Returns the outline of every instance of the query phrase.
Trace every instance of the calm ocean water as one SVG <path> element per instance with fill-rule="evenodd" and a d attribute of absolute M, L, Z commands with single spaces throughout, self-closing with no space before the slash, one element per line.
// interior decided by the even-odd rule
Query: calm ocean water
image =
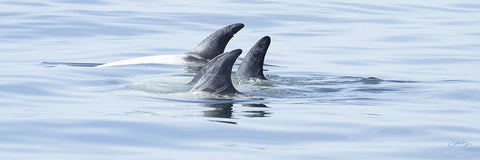
<path fill-rule="evenodd" d="M 478 159 L 480 155 L 480 52 L 480 2 L 473 0 L 447 1 L 404 1 L 396 0 L 385 2 L 363 0 L 359 2 L 342 1 L 211 1 L 207 2 L 193 1 L 62 0 L 38 1 L 22 0 L 16 1 L 2 0 L 0 8 L 0 159 L 251 159 Z M 245 54 L 257 40 L 266 35 L 272 36 L 272 43 L 266 56 L 267 82 L 233 80 L 236 88 L 251 97 L 228 100 L 203 100 L 189 94 L 190 86 L 185 84 L 195 75 L 187 72 L 183 66 L 163 65 L 138 65 L 104 68 L 85 67 L 51 64 L 46 62 L 101 63 L 152 55 L 182 54 L 195 46 L 212 32 L 226 25 L 242 22 L 246 25 L 229 43 L 226 50 L 241 48 Z"/>

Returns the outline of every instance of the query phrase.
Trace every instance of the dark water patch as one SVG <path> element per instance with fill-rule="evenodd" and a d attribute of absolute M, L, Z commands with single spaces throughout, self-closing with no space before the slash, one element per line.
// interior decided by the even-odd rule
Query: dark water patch
<path fill-rule="evenodd" d="M 160 116 L 165 115 L 169 117 L 189 117 L 187 118 L 203 117 L 208 118 L 207 120 L 211 120 L 213 117 L 215 121 L 219 120 L 224 121 L 233 122 L 237 125 L 236 121 L 245 118 L 258 118 L 269 117 L 272 113 L 269 107 L 264 107 L 260 108 L 256 107 L 252 108 L 253 107 L 247 107 L 240 103 L 217 103 L 211 102 L 213 103 L 202 103 L 192 105 L 196 108 L 191 108 L 191 104 L 187 104 L 190 109 L 184 107 L 184 113 L 176 114 L 175 113 L 171 114 L 166 114 L 161 111 L 154 111 L 157 110 L 162 110 L 164 109 L 158 107 L 154 107 L 150 109 L 152 111 L 144 110 L 138 110 L 130 112 L 127 112 L 128 115 L 132 115 L 143 116 L 147 115 L 152 116 Z M 196 107 L 209 108 L 207 109 L 203 109 L 199 111 Z M 169 111 L 167 109 L 164 110 Z"/>
<path fill-rule="evenodd" d="M 362 78 L 361 81 L 362 82 L 365 84 L 380 84 L 380 82 L 384 81 L 384 80 L 374 77 L 369 77 L 365 78 Z"/>
<path fill-rule="evenodd" d="M 203 104 L 198 104 L 199 106 L 204 107 L 213 108 L 213 110 L 211 110 L 203 111 L 205 117 L 209 117 L 224 118 L 232 118 L 233 108 L 233 103 L 201 103 Z"/>
<path fill-rule="evenodd" d="M 265 111 L 243 111 L 245 114 L 243 116 L 251 118 L 267 117 L 271 117 L 269 115 L 273 113 Z"/>
<path fill-rule="evenodd" d="M 243 113 L 242 116 L 250 118 L 255 118 L 270 117 L 270 116 L 272 113 L 270 107 L 265 104 L 245 103 L 247 104 L 241 104 L 242 107 L 246 107 L 241 112 Z"/>
<path fill-rule="evenodd" d="M 149 97 L 141 96 L 137 98 L 157 101 L 160 101 L 157 103 L 165 103 L 161 101 L 173 102 L 183 106 L 195 107 L 186 111 L 196 110 L 193 112 L 197 112 L 196 106 L 197 107 L 207 108 L 206 110 L 202 109 L 201 111 L 197 111 L 201 114 L 190 114 L 180 115 L 183 117 L 198 117 L 198 116 L 214 118 L 219 118 L 223 121 L 227 120 L 232 122 L 237 119 L 240 119 L 241 117 L 252 118 L 268 117 L 272 112 L 270 107 L 264 103 L 268 103 L 262 99 L 258 99 L 254 97 L 239 98 L 233 99 L 196 99 L 196 100 L 177 98 L 167 98 L 155 96 Z M 142 111 L 141 114 L 150 112 L 146 111 Z M 161 108 L 150 108 L 156 110 Z"/>
<path fill-rule="evenodd" d="M 263 108 L 271 108 L 266 105 L 267 104 L 263 104 L 249 103 L 245 103 L 243 104 L 242 105 L 242 106 L 247 107 Z"/>
<path fill-rule="evenodd" d="M 210 120 L 208 121 L 221 123 L 230 124 L 237 124 L 237 122 L 228 121 L 222 120 Z"/>

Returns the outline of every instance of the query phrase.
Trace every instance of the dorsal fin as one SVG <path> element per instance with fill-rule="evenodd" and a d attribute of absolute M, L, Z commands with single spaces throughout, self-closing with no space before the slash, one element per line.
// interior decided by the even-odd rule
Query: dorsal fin
<path fill-rule="evenodd" d="M 242 77 L 251 78 L 266 79 L 263 73 L 263 67 L 265 55 L 270 44 L 271 40 L 269 36 L 266 36 L 262 38 L 256 43 L 255 43 L 248 53 L 244 58 L 241 63 L 236 73 L 236 75 Z"/>
<path fill-rule="evenodd" d="M 241 93 L 237 91 L 234 87 L 232 83 L 231 76 L 232 68 L 236 60 L 243 50 L 237 49 L 232 51 L 221 54 L 217 56 L 213 59 L 207 63 L 207 65 L 202 68 L 192 80 L 189 84 L 194 84 L 194 86 L 190 92 L 194 92 L 198 91 L 212 93 L 218 95 L 224 95 L 231 96 L 236 95 Z"/>
<path fill-rule="evenodd" d="M 214 58 L 218 55 L 224 52 L 225 48 L 229 41 L 233 36 L 236 33 L 244 27 L 244 24 L 240 23 L 236 23 L 224 27 L 211 34 L 201 42 L 194 48 L 185 54 L 193 55 L 187 58 L 198 58 L 196 59 L 200 58 L 204 60 L 210 60 Z"/>
<path fill-rule="evenodd" d="M 245 26 L 241 23 L 236 23 L 224 27 L 211 34 L 201 42 L 197 46 L 191 50 L 185 53 L 185 55 L 171 57 L 173 56 L 164 57 L 168 55 L 164 55 L 141 57 L 108 63 L 101 65 L 96 66 L 99 67 L 107 67 L 124 65 L 143 64 L 170 64 L 179 65 L 177 64 L 187 65 L 188 67 L 192 67 L 192 72 L 196 72 L 210 60 L 220 54 L 224 52 L 226 46 L 230 40 L 233 36 L 235 34 Z"/>

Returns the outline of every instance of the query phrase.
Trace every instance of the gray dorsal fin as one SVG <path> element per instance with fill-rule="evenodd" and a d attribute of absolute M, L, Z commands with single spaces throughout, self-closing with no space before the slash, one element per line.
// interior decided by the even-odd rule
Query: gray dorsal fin
<path fill-rule="evenodd" d="M 248 53 L 244 58 L 241 63 L 236 73 L 237 76 L 248 78 L 251 78 L 266 79 L 263 73 L 263 67 L 265 55 L 270 44 L 271 40 L 269 36 L 266 36 L 262 38 L 256 43 L 255 43 Z"/>
<path fill-rule="evenodd" d="M 193 79 L 190 83 L 195 85 L 190 92 L 196 92 L 198 91 L 212 93 L 218 95 L 226 95 L 231 96 L 236 95 L 241 93 L 237 91 L 234 87 L 232 83 L 231 76 L 232 68 L 236 60 L 243 50 L 237 49 L 219 55 L 207 63 L 207 65 L 202 68 Z"/>
<path fill-rule="evenodd" d="M 236 23 L 224 27 L 211 34 L 201 42 L 194 48 L 185 54 L 188 54 L 193 55 L 188 57 L 193 59 L 198 58 L 196 59 L 200 58 L 204 60 L 209 60 L 214 58 L 218 55 L 224 52 L 226 46 L 230 40 L 234 35 L 235 34 L 244 27 L 244 24 L 240 23 Z"/>

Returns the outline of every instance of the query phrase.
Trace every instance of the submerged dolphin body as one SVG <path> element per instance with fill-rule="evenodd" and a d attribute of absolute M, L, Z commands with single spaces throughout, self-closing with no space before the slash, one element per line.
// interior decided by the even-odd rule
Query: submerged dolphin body
<path fill-rule="evenodd" d="M 266 79 L 263 73 L 264 58 L 270 44 L 271 40 L 269 36 L 264 36 L 266 37 L 261 38 L 258 42 L 254 44 L 248 53 L 244 58 L 241 63 L 236 73 L 234 74 L 236 75 L 243 78 L 254 78 L 261 79 L 265 80 Z"/>
<path fill-rule="evenodd" d="M 196 46 L 196 47 L 182 55 L 162 55 L 142 57 L 124 60 L 108 63 L 101 65 L 96 67 L 107 67 L 124 65 L 143 64 L 166 64 L 181 65 L 198 66 L 200 67 L 205 65 L 209 61 L 218 55 L 224 52 L 225 47 L 233 36 L 240 30 L 245 26 L 241 23 L 236 23 L 224 27 L 211 34 Z"/>
<path fill-rule="evenodd" d="M 220 96 L 230 96 L 228 97 L 242 96 L 243 94 L 235 89 L 235 87 L 233 86 L 231 78 L 232 68 L 236 60 L 243 50 L 237 49 L 219 55 L 207 63 L 197 74 L 190 83 L 194 85 L 190 92 L 195 93 L 201 92 L 212 94 Z"/>

